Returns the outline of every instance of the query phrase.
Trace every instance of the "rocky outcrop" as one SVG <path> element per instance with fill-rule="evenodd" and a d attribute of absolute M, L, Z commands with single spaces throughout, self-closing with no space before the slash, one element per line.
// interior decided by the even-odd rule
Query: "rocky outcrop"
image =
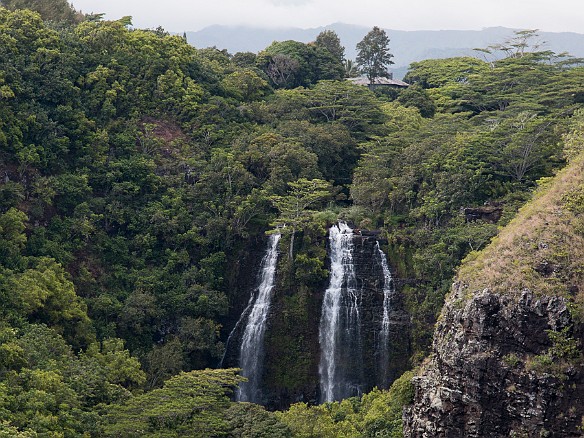
<path fill-rule="evenodd" d="M 571 437 L 582 436 L 582 424 L 584 412 L 584 373 L 579 362 L 534 366 L 553 347 L 547 330 L 559 331 L 572 327 L 573 323 L 564 298 L 558 297 L 538 297 L 526 289 L 518 296 L 491 293 L 488 289 L 472 294 L 461 283 L 455 283 L 436 328 L 432 355 L 418 376 L 414 378 L 415 396 L 413 404 L 404 411 L 404 435 L 408 437 L 492 437 L 515 436 L 537 437 L 544 436 Z M 576 332 L 570 334 L 581 338 Z"/>
<path fill-rule="evenodd" d="M 494 223 L 498 222 L 501 217 L 503 213 L 503 208 L 500 206 L 481 206 L 483 207 L 468 208 L 464 208 L 463 212 L 465 216 L 465 220 L 468 222 L 473 222 L 478 220 L 482 220 L 489 223 Z"/>

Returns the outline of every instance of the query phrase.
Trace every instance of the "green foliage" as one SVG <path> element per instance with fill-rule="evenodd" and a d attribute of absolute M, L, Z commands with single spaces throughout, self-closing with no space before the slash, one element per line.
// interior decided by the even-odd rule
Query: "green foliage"
<path fill-rule="evenodd" d="M 364 427 L 365 431 L 364 436 L 369 437 L 388 437 L 397 438 L 402 437 L 402 413 L 404 407 L 412 403 L 414 395 L 414 388 L 411 381 L 414 376 L 414 372 L 408 371 L 398 378 L 392 385 L 388 391 L 374 391 L 363 396 L 362 402 L 365 413 L 364 418 Z"/>
<path fill-rule="evenodd" d="M 415 86 L 411 86 L 401 92 L 398 98 L 398 101 L 407 107 L 417 107 L 423 117 L 430 118 L 434 116 L 436 109 L 436 107 L 432 99 L 424 89 Z"/>
<path fill-rule="evenodd" d="M 10 208 L 6 213 L 0 214 L 0 257 L 5 267 L 14 267 L 18 266 L 21 259 L 21 252 L 27 240 L 26 236 L 24 233 L 27 217 L 25 213 L 14 208 Z"/>
<path fill-rule="evenodd" d="M 112 405 L 108 408 L 107 419 L 103 436 L 116 437 L 137 437 L 146 435 L 154 437 L 171 436 L 181 436 L 202 437 L 227 435 L 229 424 L 225 414 L 231 405 L 228 396 L 242 379 L 234 369 L 216 370 L 205 370 L 179 374 L 166 382 L 163 388 L 130 398 L 124 404 Z"/>
<path fill-rule="evenodd" d="M 245 69 L 243 70 L 236 71 L 228 75 L 222 80 L 222 84 L 227 93 L 240 101 L 249 102 L 260 99 L 269 93 L 270 88 L 267 82 L 251 69 Z"/>
<path fill-rule="evenodd" d="M 376 26 L 357 44 L 357 53 L 356 63 L 372 84 L 377 77 L 389 77 L 389 73 L 387 69 L 394 62 L 390 60 L 393 56 L 389 51 L 389 39 L 385 31 Z"/>
<path fill-rule="evenodd" d="M 76 356 L 61 336 L 44 325 L 24 325 L 20 330 L 6 329 L 1 333 L 0 348 L 0 374 L 3 378 L 0 388 L 0 417 L 4 430 L 16 430 L 24 436 L 37 436 L 36 434 L 48 436 L 79 436 L 84 433 L 99 434 L 102 422 L 96 409 L 97 405 L 110 403 L 127 398 L 130 394 L 128 389 L 141 383 L 144 377 L 137 360 L 130 357 L 121 340 L 106 340 L 101 348 L 95 344 L 91 345 L 86 352 Z"/>
<path fill-rule="evenodd" d="M 229 436 L 236 438 L 288 438 L 293 436 L 288 427 L 278 420 L 275 414 L 267 411 L 263 407 L 254 404 L 241 402 L 242 403 L 234 403 L 226 412 L 226 418 L 229 423 L 230 432 Z"/>
<path fill-rule="evenodd" d="M 548 330 L 547 333 L 552 345 L 549 350 L 549 354 L 554 358 L 561 360 L 565 360 L 569 361 L 581 357 L 581 351 L 578 344 L 578 341 L 570 336 L 570 327 L 566 327 L 560 331 Z"/>
<path fill-rule="evenodd" d="M 516 354 L 512 353 L 509 354 L 504 356 L 502 359 L 505 364 L 511 367 L 514 367 L 518 365 L 521 361 L 517 356 Z"/>
<path fill-rule="evenodd" d="M 484 72 L 488 70 L 488 64 L 476 58 L 470 57 L 458 57 L 460 58 L 431 59 L 412 63 L 404 79 L 407 83 L 418 85 L 425 89 L 440 89 L 441 94 L 450 86 L 467 82 L 470 75 Z"/>
<path fill-rule="evenodd" d="M 293 404 L 288 411 L 276 413 L 280 420 L 289 426 L 295 436 L 306 438 L 327 437 L 402 437 L 402 408 L 413 401 L 414 390 L 411 380 L 413 376 L 413 372 L 406 372 L 400 378 L 396 380 L 388 391 L 381 391 L 376 388 L 361 398 L 352 398 L 339 402 L 327 403 L 317 406 L 309 406 L 303 403 Z"/>
<path fill-rule="evenodd" d="M 295 276 L 298 281 L 305 284 L 318 283 L 324 279 L 328 278 L 329 273 L 324 267 L 324 263 L 321 259 L 310 257 L 305 254 L 298 254 L 295 258 L 295 265 L 296 271 Z"/>
<path fill-rule="evenodd" d="M 284 231 L 286 226 L 291 227 L 293 231 L 302 230 L 316 207 L 330 198 L 331 192 L 330 182 L 319 179 L 310 180 L 303 178 L 296 181 L 288 183 L 289 191 L 287 195 L 283 196 L 276 195 L 271 198 L 271 202 L 280 213 L 278 220 L 273 223 L 274 226 L 279 227 Z"/>
<path fill-rule="evenodd" d="M 343 62 L 345 58 L 345 48 L 341 44 L 341 42 L 337 34 L 332 30 L 324 30 L 318 34 L 315 40 L 315 44 L 317 47 L 321 47 L 325 49 L 337 58 L 339 61 Z"/>
<path fill-rule="evenodd" d="M 256 64 L 269 78 L 272 84 L 278 88 L 294 88 L 300 86 L 308 86 L 316 83 L 320 80 L 333 79 L 339 80 L 345 75 L 342 60 L 338 58 L 338 53 L 333 53 L 323 44 L 305 44 L 290 40 L 281 42 L 275 42 L 257 55 Z"/>
<path fill-rule="evenodd" d="M 65 0 L 52 1 L 40 0 L 3 0 L 1 5 L 6 8 L 11 10 L 20 9 L 29 9 L 39 13 L 44 20 L 56 22 L 77 23 L 83 19 L 83 15 L 79 13 L 71 6 L 69 2 Z"/>
<path fill-rule="evenodd" d="M 82 326 L 89 324 L 85 306 L 75 294 L 74 287 L 60 265 L 50 258 L 39 258 L 30 268 L 22 272 L 10 275 L 0 289 L 3 296 L 10 297 L 8 302 L 19 314 L 30 317 L 31 320 L 48 324 L 67 336 L 71 341 L 78 337 L 77 342 L 86 341 L 89 335 Z"/>
<path fill-rule="evenodd" d="M 531 358 L 526 363 L 526 368 L 535 372 L 543 374 L 543 373 L 554 374 L 555 368 L 553 359 L 551 355 L 547 354 L 542 354 L 540 355 L 536 355 Z"/>
<path fill-rule="evenodd" d="M 442 302 L 441 296 L 448 290 L 455 268 L 466 253 L 484 247 L 497 232 L 497 225 L 480 221 L 469 223 L 463 214 L 464 209 L 485 204 L 499 205 L 503 211 L 503 221 L 508 221 L 539 178 L 551 174 L 562 165 L 562 134 L 567 145 L 578 145 L 578 127 L 569 133 L 565 118 L 575 107 L 554 84 L 557 79 L 568 89 L 572 89 L 572 79 L 582 73 L 580 68 L 571 68 L 566 76 L 562 62 L 542 62 L 551 57 L 542 53 L 530 53 L 526 50 L 521 57 L 513 57 L 490 63 L 470 58 L 455 58 L 414 63 L 406 79 L 415 85 L 400 95 L 396 102 L 386 104 L 388 134 L 374 138 L 361 144 L 362 154 L 354 173 L 351 195 L 355 204 L 369 211 L 372 217 L 382 210 L 384 223 L 389 228 L 390 244 L 396 252 L 398 275 L 414 280 L 415 286 L 404 290 L 408 310 L 414 314 L 414 346 L 416 350 L 430 340 L 429 334 Z M 428 102 L 426 116 L 432 116 L 432 103 L 436 104 L 434 117 L 416 121 L 399 103 L 424 109 Z M 475 105 L 469 103 L 490 100 L 490 104 Z"/>
<path fill-rule="evenodd" d="M 368 89 L 345 82 L 322 81 L 309 92 L 305 92 L 308 109 L 313 117 L 317 120 L 329 123 L 340 123 L 347 127 L 353 134 L 361 138 L 377 133 L 374 126 L 385 122 L 384 114 L 379 110 L 379 103 L 375 101 L 374 96 Z"/>
<path fill-rule="evenodd" d="M 320 293 L 326 285 L 326 228 L 340 217 L 351 219 L 365 228 L 379 228 L 387 238 L 393 272 L 408 283 L 401 291 L 413 321 L 414 362 L 428 349 L 435 318 L 457 265 L 468 252 L 483 249 L 499 226 L 487 220 L 467 221 L 460 208 L 484 206 L 485 202 L 504 209 L 501 221 L 508 221 L 536 184 L 563 165 L 564 156 L 575 163 L 581 146 L 581 69 L 546 52 L 532 52 L 525 44 L 528 33 L 509 45 L 511 57 L 489 63 L 464 57 L 415 63 L 407 76 L 413 86 L 388 103 L 367 89 L 344 82 L 343 48 L 335 33 L 324 31 L 314 43 L 276 42 L 258 54 L 234 54 L 214 48 L 198 50 L 163 30 L 128 29 L 129 17 L 104 22 L 99 13 L 74 26 L 53 23 L 80 19 L 67 3 L 27 2 L 41 12 L 0 9 L 0 270 L 0 436 L 100 436 L 179 435 L 289 436 L 289 430 L 258 406 L 230 404 L 226 396 L 239 380 L 232 371 L 178 373 L 216 365 L 223 352 L 222 325 L 228 323 L 241 298 L 229 293 L 238 287 L 239 257 L 269 229 L 286 224 L 281 245 L 291 255 L 280 260 L 274 322 L 266 337 L 266 349 L 275 360 L 266 367 L 266 381 L 291 397 L 314 395 L 318 350 L 315 338 Z M 393 436 L 399 429 L 399 414 L 408 386 L 401 379 L 391 391 L 313 408 L 297 404 L 287 422 L 292 430 L 304 436 Z M 391 62 L 386 34 L 376 28 L 359 44 L 369 74 L 381 77 Z M 582 191 L 577 186 L 561 195 L 561 210 L 578 225 Z M 573 273 L 560 278 L 578 281 L 580 272 L 560 249 L 548 259 Z M 571 356 L 570 337 L 554 339 L 554 356 Z M 355 73 L 348 61 L 348 76 Z"/>
<path fill-rule="evenodd" d="M 572 129 L 563 135 L 564 147 L 564 154 L 568 160 L 572 160 L 580 155 L 584 150 L 584 110 L 580 109 L 575 112 L 572 121 Z"/>

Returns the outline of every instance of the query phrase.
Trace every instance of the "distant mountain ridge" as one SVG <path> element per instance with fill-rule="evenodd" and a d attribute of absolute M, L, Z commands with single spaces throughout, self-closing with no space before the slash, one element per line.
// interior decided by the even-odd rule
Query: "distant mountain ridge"
<path fill-rule="evenodd" d="M 473 48 L 484 48 L 491 44 L 502 42 L 513 34 L 514 29 L 502 27 L 492 27 L 479 30 L 405 31 L 385 29 L 390 39 L 390 47 L 395 64 L 392 69 L 396 77 L 401 78 L 405 73 L 410 63 L 431 58 L 443 58 L 457 56 L 474 55 Z M 370 29 L 370 27 L 340 23 L 336 23 L 326 26 L 308 29 L 294 28 L 281 28 L 275 29 L 238 26 L 228 26 L 214 25 L 195 32 L 186 32 L 189 43 L 200 48 L 215 46 L 233 53 L 244 51 L 257 52 L 263 49 L 275 41 L 294 40 L 307 43 L 314 40 L 321 31 L 329 29 L 337 32 L 346 50 L 346 57 L 353 60 L 356 55 L 355 46 Z M 567 52 L 576 57 L 584 57 L 584 34 L 568 32 L 540 32 L 540 40 L 544 42 L 542 49 L 549 49 L 558 53 Z"/>

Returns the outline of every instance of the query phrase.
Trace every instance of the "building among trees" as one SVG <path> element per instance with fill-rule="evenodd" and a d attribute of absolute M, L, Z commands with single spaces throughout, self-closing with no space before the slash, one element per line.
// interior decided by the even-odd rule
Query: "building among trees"
<path fill-rule="evenodd" d="M 377 77 L 370 81 L 370 79 L 364 76 L 357 77 L 353 78 L 347 78 L 347 80 L 354 84 L 358 85 L 367 86 L 371 89 L 390 88 L 405 88 L 409 87 L 409 84 L 397 79 L 393 79 L 393 75 L 389 72 L 389 78 L 383 77 Z"/>

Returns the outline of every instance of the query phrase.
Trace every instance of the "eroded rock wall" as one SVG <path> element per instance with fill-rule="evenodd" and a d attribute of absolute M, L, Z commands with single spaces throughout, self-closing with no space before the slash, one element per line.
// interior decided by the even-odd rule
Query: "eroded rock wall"
<path fill-rule="evenodd" d="M 526 289 L 519 296 L 496 294 L 486 290 L 472 294 L 461 284 L 454 284 L 452 293 L 446 303 L 436 328 L 432 355 L 414 381 L 415 391 L 414 403 L 404 412 L 404 436 L 409 437 L 493 437 L 514 436 L 537 437 L 544 436 L 571 437 L 582 436 L 584 409 L 584 375 L 581 365 L 559 364 L 548 364 L 547 369 L 533 366 L 534 361 L 546 354 L 552 345 L 547 330 L 560 331 L 574 326 L 564 297 L 538 297 Z M 574 337 L 581 338 L 581 333 L 570 332 Z"/>
<path fill-rule="evenodd" d="M 285 240 L 281 246 L 273 301 L 267 323 L 265 343 L 265 358 L 262 390 L 264 397 L 263 404 L 271 409 L 283 409 L 296 402 L 319 403 L 319 375 L 318 370 L 320 357 L 319 326 L 323 296 L 328 284 L 328 277 L 308 284 L 297 281 L 289 266 L 287 243 Z M 389 364 L 385 380 L 379 378 L 377 345 L 381 326 L 384 278 L 377 247 L 377 235 L 354 235 L 354 254 L 355 272 L 360 293 L 360 307 L 362 314 L 362 355 L 355 358 L 354 366 L 360 368 L 359 373 L 363 378 L 360 390 L 366 392 L 377 386 L 386 388 L 409 367 L 410 347 L 410 319 L 402 304 L 399 288 L 392 294 L 389 313 L 390 321 Z M 234 306 L 226 323 L 225 338 L 232 330 L 248 302 L 250 294 L 257 285 L 257 272 L 265 247 L 265 240 L 258 239 L 239 257 L 234 265 L 230 299 Z M 228 344 L 223 366 L 237 366 L 239 349 L 243 327 L 238 327 Z M 310 244 L 321 247 L 325 269 L 330 267 L 328 256 L 326 235 Z M 306 251 L 302 239 L 296 239 L 296 251 Z"/>

